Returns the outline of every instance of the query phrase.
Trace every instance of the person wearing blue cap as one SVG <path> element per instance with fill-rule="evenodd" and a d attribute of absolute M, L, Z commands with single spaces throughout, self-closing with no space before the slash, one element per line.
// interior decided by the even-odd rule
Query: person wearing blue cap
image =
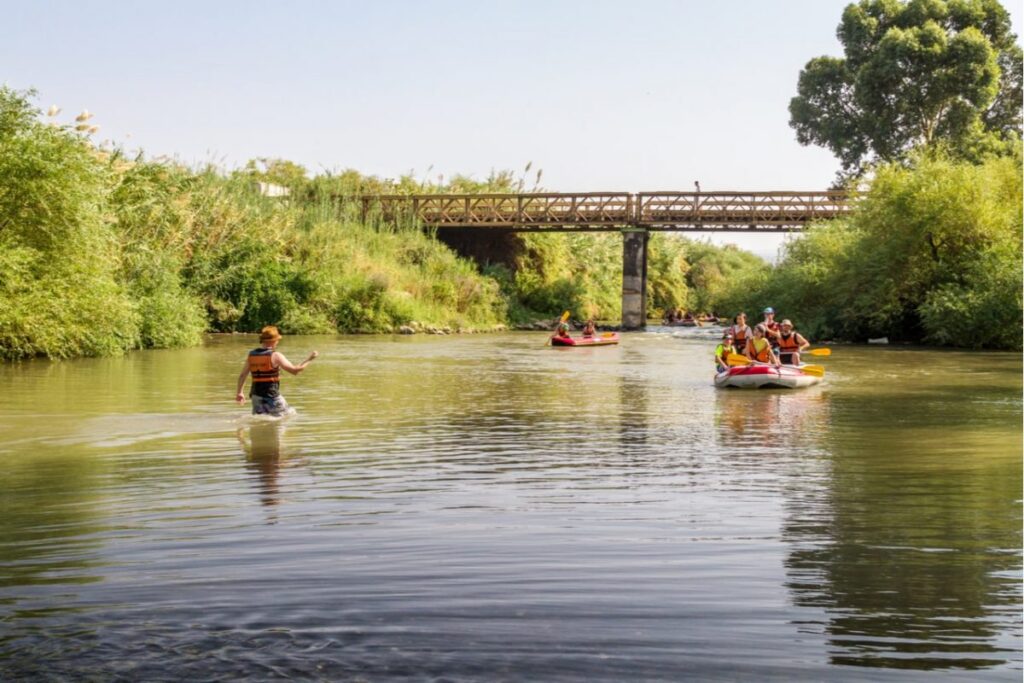
<path fill-rule="evenodd" d="M 765 336 L 771 344 L 773 349 L 778 347 L 778 339 L 780 332 L 780 325 L 774 321 L 775 312 L 772 307 L 766 307 L 763 312 L 764 316 L 764 320 L 761 324 L 764 326 L 766 331 Z"/>

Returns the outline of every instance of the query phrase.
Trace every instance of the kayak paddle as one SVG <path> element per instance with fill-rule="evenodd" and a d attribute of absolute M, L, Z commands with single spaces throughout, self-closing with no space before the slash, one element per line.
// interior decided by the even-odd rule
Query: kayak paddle
<path fill-rule="evenodd" d="M 791 367 L 796 368 L 809 375 L 820 377 L 824 377 L 825 370 L 824 366 L 816 365 L 788 366 L 783 365 L 782 367 Z M 741 366 L 753 364 L 755 362 L 739 354 L 729 354 L 727 361 L 730 366 Z"/>
<path fill-rule="evenodd" d="M 816 356 L 821 356 L 826 357 L 831 355 L 831 348 L 819 348 L 817 349 L 808 349 L 800 353 Z"/>

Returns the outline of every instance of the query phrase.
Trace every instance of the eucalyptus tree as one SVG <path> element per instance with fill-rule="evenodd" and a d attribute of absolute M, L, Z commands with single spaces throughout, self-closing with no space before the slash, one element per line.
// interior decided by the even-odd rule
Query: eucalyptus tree
<path fill-rule="evenodd" d="M 843 175 L 857 175 L 868 161 L 901 159 L 910 149 L 941 143 L 956 157 L 972 160 L 1015 147 L 1021 137 L 1022 53 L 1005 8 L 996 0 L 862 0 L 846 7 L 836 33 L 844 48 L 844 58 L 821 56 L 809 61 L 799 75 L 798 94 L 790 102 L 791 123 L 801 144 L 826 146 L 840 159 Z"/>

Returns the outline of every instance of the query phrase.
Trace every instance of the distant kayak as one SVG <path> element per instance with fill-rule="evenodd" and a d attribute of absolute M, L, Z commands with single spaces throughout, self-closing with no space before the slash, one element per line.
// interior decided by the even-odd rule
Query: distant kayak
<path fill-rule="evenodd" d="M 619 337 L 618 333 L 607 333 L 607 334 L 595 337 L 587 338 L 564 338 L 554 337 L 550 340 L 553 346 L 564 346 L 568 347 L 589 346 L 614 345 L 619 343 Z"/>
<path fill-rule="evenodd" d="M 783 365 L 779 368 L 768 365 L 746 365 L 733 367 L 716 375 L 714 381 L 716 387 L 753 388 L 800 388 L 809 386 L 819 383 L 822 377 L 805 373 L 796 366 Z"/>

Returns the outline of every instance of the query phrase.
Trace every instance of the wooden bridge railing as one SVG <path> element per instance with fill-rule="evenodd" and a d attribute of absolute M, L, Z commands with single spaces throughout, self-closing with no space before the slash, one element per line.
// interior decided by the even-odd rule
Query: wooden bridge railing
<path fill-rule="evenodd" d="M 706 193 L 676 192 L 642 193 L 637 196 L 636 224 L 653 229 L 721 229 L 788 230 L 798 229 L 811 222 L 839 217 L 849 210 L 848 195 L 841 191 L 807 192 L 710 192 Z"/>
<path fill-rule="evenodd" d="M 387 195 L 365 196 L 361 198 L 364 219 L 377 212 L 386 220 L 408 218 L 432 227 L 505 228 L 528 231 L 611 231 L 630 226 L 660 231 L 679 230 L 721 230 L 788 231 L 800 229 L 809 222 L 838 217 L 849 210 L 848 196 L 843 191 L 819 192 L 729 192 L 585 193 Z"/>

